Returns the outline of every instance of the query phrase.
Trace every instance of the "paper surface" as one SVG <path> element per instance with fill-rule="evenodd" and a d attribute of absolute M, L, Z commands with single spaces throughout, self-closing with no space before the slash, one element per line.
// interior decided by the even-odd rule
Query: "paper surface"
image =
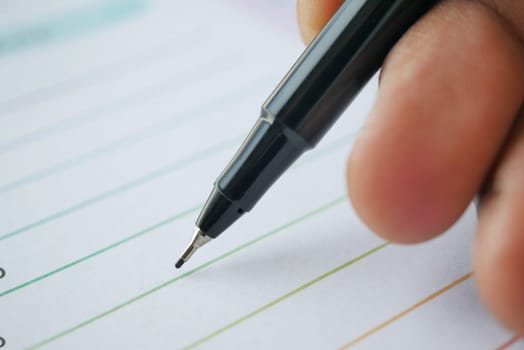
<path fill-rule="evenodd" d="M 217 240 L 204 247 L 179 271 L 173 265 L 190 238 L 195 218 L 214 181 L 257 118 L 261 104 L 303 49 L 295 32 L 276 24 L 272 15 L 292 6 L 278 2 L 203 1 L 191 2 L 133 0 L 109 2 L 73 1 L 40 3 L 39 1 L 5 1 L 0 16 L 0 277 L 0 349 L 46 348 L 55 349 L 246 349 L 332 349 L 343 348 L 368 349 L 495 349 L 513 337 L 499 326 L 479 304 L 471 279 L 470 253 L 475 223 L 474 210 L 469 210 L 462 221 L 440 238 L 416 247 L 387 246 L 360 223 L 345 197 L 344 164 L 353 140 L 374 98 L 375 82 L 367 88 L 318 147 L 302 158 L 270 191 L 256 208 Z"/>

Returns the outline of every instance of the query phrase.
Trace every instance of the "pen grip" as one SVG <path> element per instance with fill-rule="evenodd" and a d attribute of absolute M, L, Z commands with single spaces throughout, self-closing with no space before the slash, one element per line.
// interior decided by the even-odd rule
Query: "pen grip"
<path fill-rule="evenodd" d="M 197 227 L 209 237 L 215 238 L 254 206 L 267 190 L 304 151 L 315 146 L 365 84 L 379 68 L 388 52 L 405 31 L 429 8 L 433 1 L 421 0 L 353 0 L 345 2 L 335 16 L 302 55 L 263 106 L 261 116 L 249 135 L 219 178 L 197 221 Z"/>
<path fill-rule="evenodd" d="M 263 106 L 266 119 L 279 121 L 300 136 L 311 146 L 315 146 L 322 137 L 365 85 L 381 66 L 388 52 L 413 23 L 428 10 L 435 1 L 427 0 L 351 0 L 344 3 L 332 19 L 308 47 Z"/>
<path fill-rule="evenodd" d="M 206 215 L 201 215 L 197 220 L 197 226 L 210 237 L 214 238 L 226 229 L 246 212 L 250 211 L 262 196 L 299 156 L 304 152 L 307 147 L 302 140 L 298 139 L 294 133 L 290 133 L 278 123 L 270 123 L 261 117 L 257 122 L 244 142 L 224 171 L 219 177 L 209 198 L 202 211 Z"/>

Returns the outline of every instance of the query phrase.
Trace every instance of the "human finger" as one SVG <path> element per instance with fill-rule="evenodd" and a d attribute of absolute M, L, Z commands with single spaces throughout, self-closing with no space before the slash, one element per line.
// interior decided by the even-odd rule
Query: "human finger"
<path fill-rule="evenodd" d="M 498 153 L 521 105 L 524 94 L 523 56 L 520 43 L 506 28 L 498 15 L 480 3 L 466 0 L 449 0 L 442 2 L 408 32 L 393 50 L 387 59 L 380 86 L 378 100 L 356 143 L 348 163 L 348 188 L 354 206 L 361 217 L 375 232 L 392 241 L 410 243 L 426 240 L 444 231 L 458 219 L 479 188 Z"/>
<path fill-rule="evenodd" d="M 297 17 L 302 38 L 305 43 L 309 43 L 314 37 L 325 25 L 343 2 L 343 0 L 297 0 Z"/>
<path fill-rule="evenodd" d="M 494 170 L 492 178 L 483 197 L 479 213 L 478 236 L 475 248 L 475 263 L 476 279 L 480 293 L 486 304 L 497 317 L 508 327 L 524 335 L 524 215 L 524 173 L 524 111 L 499 162 Z"/>

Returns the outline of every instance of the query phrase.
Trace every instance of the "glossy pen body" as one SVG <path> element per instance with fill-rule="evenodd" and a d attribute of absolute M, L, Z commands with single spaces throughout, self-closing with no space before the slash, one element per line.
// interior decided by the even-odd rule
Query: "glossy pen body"
<path fill-rule="evenodd" d="M 263 105 L 260 117 L 239 150 L 215 183 L 214 188 L 196 223 L 196 228 L 192 241 L 176 265 L 180 267 L 199 247 L 222 233 L 242 215 L 250 210 L 270 187 L 302 153 L 315 146 L 360 91 L 381 66 L 387 54 L 399 39 L 433 4 L 433 0 L 349 0 L 344 3 L 331 20 L 309 46 Z"/>

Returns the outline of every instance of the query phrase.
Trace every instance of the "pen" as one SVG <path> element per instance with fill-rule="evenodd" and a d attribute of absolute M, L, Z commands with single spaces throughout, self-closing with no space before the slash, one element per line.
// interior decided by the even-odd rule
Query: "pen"
<path fill-rule="evenodd" d="M 263 105 L 259 119 L 233 158 L 216 181 L 212 191 L 197 220 L 192 239 L 175 266 L 179 268 L 191 257 L 196 250 L 222 233 L 245 213 L 250 211 L 267 190 L 299 156 L 315 146 L 364 86 L 379 69 L 389 51 L 400 38 L 433 4 L 436 0 L 346 0 L 330 21 L 307 48 Z"/>

